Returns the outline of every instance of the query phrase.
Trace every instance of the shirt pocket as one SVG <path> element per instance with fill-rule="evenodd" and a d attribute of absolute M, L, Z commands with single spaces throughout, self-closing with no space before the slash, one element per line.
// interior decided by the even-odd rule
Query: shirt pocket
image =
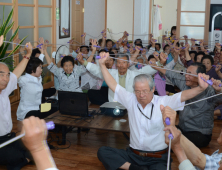
<path fill-rule="evenodd" d="M 164 128 L 163 121 L 162 119 L 151 119 L 149 123 L 148 130 L 149 134 L 153 135 L 157 134 L 155 135 L 159 134 L 159 132 L 163 131 Z"/>

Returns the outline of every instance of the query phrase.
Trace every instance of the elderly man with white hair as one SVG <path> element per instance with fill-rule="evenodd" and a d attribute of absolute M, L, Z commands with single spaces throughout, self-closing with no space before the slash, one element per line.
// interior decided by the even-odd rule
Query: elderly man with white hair
<path fill-rule="evenodd" d="M 17 81 L 24 71 L 31 55 L 32 51 L 32 45 L 29 43 L 27 43 L 28 47 L 26 47 L 27 53 L 24 57 L 23 59 L 14 70 L 13 72 L 10 72 L 8 66 L 4 63 L 0 62 L 0 117 L 0 144 L 14 137 L 15 135 L 16 134 L 11 132 L 12 128 L 11 108 L 10 103 L 9 96 L 16 88 L 17 90 Z M 21 141 L 17 141 L 13 143 L 0 149 L 0 164 L 3 165 L 7 165 L 7 169 L 10 170 L 16 170 L 20 169 L 24 166 L 29 162 L 31 158 L 28 153 L 26 149 L 21 145 Z M 0 39 L 0 47 L 3 43 L 3 36 L 1 36 Z"/>
<path fill-rule="evenodd" d="M 142 74 L 139 75 L 134 78 L 133 85 L 134 93 L 128 91 L 117 83 L 105 66 L 105 62 L 108 58 L 109 54 L 104 52 L 99 54 L 101 58 L 99 61 L 101 70 L 104 78 L 108 86 L 114 93 L 114 100 L 120 103 L 127 108 L 128 112 L 130 131 L 130 145 L 126 150 L 122 150 L 109 147 L 101 147 L 98 151 L 98 157 L 107 170 L 123 169 L 128 170 L 152 170 L 156 169 L 161 170 L 166 170 L 167 162 L 167 146 L 165 142 L 164 131 L 163 132 L 164 126 L 162 119 L 162 114 L 159 105 L 168 106 L 177 110 L 182 110 L 186 101 L 194 97 L 204 91 L 209 85 L 200 78 L 208 79 L 208 75 L 202 74 L 198 75 L 199 86 L 194 89 L 189 89 L 171 96 L 157 96 L 153 94 L 155 89 L 153 80 L 150 75 Z"/>

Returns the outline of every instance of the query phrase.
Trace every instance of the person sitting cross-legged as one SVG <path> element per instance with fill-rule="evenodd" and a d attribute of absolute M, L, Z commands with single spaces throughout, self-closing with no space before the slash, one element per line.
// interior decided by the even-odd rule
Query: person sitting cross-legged
<path fill-rule="evenodd" d="M 99 54 L 101 58 L 99 61 L 100 67 L 104 78 L 108 86 L 114 93 L 114 100 L 123 105 L 128 111 L 130 134 L 130 145 L 126 150 L 122 150 L 104 146 L 99 149 L 97 154 L 99 159 L 103 164 L 107 170 L 115 170 L 119 168 L 127 170 L 145 170 L 147 169 L 152 170 L 156 169 L 161 170 L 166 170 L 167 160 L 167 146 L 165 143 L 164 130 L 163 132 L 164 126 L 160 109 L 160 105 L 169 106 L 178 110 L 182 110 L 186 100 L 189 100 L 205 90 L 209 85 L 201 79 L 202 76 L 205 80 L 207 75 L 201 74 L 198 75 L 199 86 L 193 89 L 186 90 L 171 96 L 157 96 L 153 94 L 155 89 L 153 80 L 150 75 L 142 74 L 139 75 L 134 78 L 133 85 L 134 93 L 129 92 L 118 84 L 106 68 L 105 63 L 109 55 L 109 54 L 104 52 Z"/>

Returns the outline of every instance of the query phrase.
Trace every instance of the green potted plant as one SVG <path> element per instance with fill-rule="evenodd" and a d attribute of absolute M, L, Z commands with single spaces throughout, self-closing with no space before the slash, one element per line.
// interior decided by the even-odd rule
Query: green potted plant
<path fill-rule="evenodd" d="M 13 66 L 13 61 L 14 63 L 13 57 L 9 57 L 9 55 L 10 56 L 19 49 L 20 46 L 27 37 L 27 36 L 23 38 L 11 52 L 12 53 L 7 54 L 8 58 L 5 57 L 7 51 L 10 44 L 11 43 L 4 42 L 2 46 L 0 48 L 0 62 L 4 62 L 9 65 L 8 66 L 10 70 L 11 71 L 12 71 L 14 67 Z M 14 9 L 12 7 L 12 9 L 9 14 L 6 20 L 4 20 L 4 14 L 5 8 L 3 5 L 3 16 L 2 25 L 0 25 L 0 36 L 3 35 L 4 37 L 4 41 L 6 41 L 6 36 L 13 27 L 14 26 L 14 22 L 13 20 L 11 24 L 10 22 L 12 19 Z M 9 40 L 9 42 L 13 42 L 14 38 L 17 36 L 19 29 L 19 25 L 18 27 Z"/>

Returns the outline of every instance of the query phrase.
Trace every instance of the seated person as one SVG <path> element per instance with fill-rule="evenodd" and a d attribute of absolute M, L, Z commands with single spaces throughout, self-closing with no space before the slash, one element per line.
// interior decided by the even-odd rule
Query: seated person
<path fill-rule="evenodd" d="M 133 90 L 132 86 L 134 77 L 140 74 L 144 73 L 152 75 L 157 72 L 149 65 L 148 65 L 137 71 L 132 71 L 128 69 L 129 65 L 129 57 L 130 56 L 121 54 L 117 57 L 116 63 L 117 69 L 109 69 L 110 74 L 114 77 L 114 78 L 122 87 L 126 88 L 127 91 L 132 92 L 133 92 Z M 83 60 L 83 58 L 80 54 L 78 60 L 78 61 L 85 66 L 86 66 L 86 69 L 92 74 L 99 78 L 104 79 L 104 78 L 101 72 L 100 67 L 96 65 Z M 113 93 L 110 88 L 108 93 L 109 97 L 109 101 L 112 102 L 114 101 L 114 93 Z M 136 55 L 140 52 L 138 52 L 134 55 Z"/>
<path fill-rule="evenodd" d="M 12 120 L 11 107 L 10 103 L 9 96 L 16 88 L 17 90 L 17 81 L 24 71 L 27 64 L 31 56 L 32 50 L 32 45 L 28 42 L 25 47 L 27 53 L 22 60 L 17 66 L 12 73 L 11 71 L 10 73 L 8 66 L 4 63 L 0 62 L 0 107 L 1 111 L 0 118 L 0 144 L 1 144 L 7 141 L 16 136 L 16 135 L 12 130 L 13 124 Z M 21 145 L 21 140 L 18 140 L 2 148 L 0 148 L 0 165 L 6 165 L 8 170 L 15 170 L 20 169 L 24 166 L 28 164 L 29 161 L 30 163 L 31 157 L 29 153 L 25 147 Z M 0 46 L 2 46 L 4 38 L 3 36 L 4 35 L 0 36 Z"/>
<path fill-rule="evenodd" d="M 185 107 L 184 110 L 179 112 L 179 123 L 178 127 L 181 131 L 183 135 L 189 139 L 192 142 L 199 148 L 207 146 L 210 142 L 212 137 L 212 132 L 214 124 L 214 109 L 217 102 L 222 100 L 222 95 L 211 98 Z M 153 68 L 164 74 L 174 85 L 178 87 L 181 91 L 198 87 L 199 85 L 197 78 L 189 74 L 197 75 L 200 73 L 206 73 L 206 69 L 204 65 L 200 63 L 192 63 L 187 69 L 188 74 L 184 75 L 179 74 L 169 70 L 165 70 L 160 68 Z M 207 89 L 197 96 L 192 99 L 187 101 L 187 103 L 193 102 L 216 94 L 217 92 L 214 88 L 214 86 L 209 86 Z"/>
<path fill-rule="evenodd" d="M 201 60 L 201 62 L 204 66 L 205 64 L 206 70 L 206 74 L 210 76 L 210 80 L 211 78 L 218 79 L 222 79 L 222 75 L 221 71 L 222 73 L 221 65 L 217 65 L 217 66 L 214 65 L 216 67 L 213 67 L 214 62 L 213 57 L 209 55 L 204 55 Z"/>
<path fill-rule="evenodd" d="M 74 65 L 74 58 L 71 56 L 65 56 L 60 60 L 61 64 L 61 68 L 59 68 L 55 65 L 53 63 L 51 59 L 47 53 L 46 54 L 46 60 L 49 65 L 48 66 L 49 71 L 51 72 L 58 78 L 59 82 L 59 90 L 62 91 L 81 92 L 82 92 L 82 90 L 79 83 L 79 78 L 82 74 L 86 72 L 86 69 L 82 66 Z M 82 56 L 82 53 L 80 53 L 78 54 Z"/>
<path fill-rule="evenodd" d="M 222 167 L 220 162 L 222 157 L 222 129 L 218 136 L 217 141 L 218 144 L 220 145 L 218 150 L 217 150 L 211 155 L 209 155 L 202 153 L 202 151 L 198 148 L 188 139 L 183 135 L 181 135 L 180 142 L 180 144 L 185 152 L 185 153 L 187 157 L 191 162 L 195 167 L 196 165 L 197 170 L 221 170 L 221 166 Z M 171 126 L 174 126 L 175 128 L 175 122 L 177 114 L 176 113 L 173 109 L 169 110 L 170 109 L 166 110 L 167 111 L 162 110 L 163 119 L 164 121 L 167 117 L 170 118 Z M 218 86 L 221 82 L 219 83 L 215 83 L 215 87 L 219 89 L 221 89 L 222 88 Z"/>
<path fill-rule="evenodd" d="M 105 80 L 110 89 L 115 93 L 114 100 L 122 104 L 128 111 L 129 122 L 130 130 L 130 145 L 126 150 L 122 150 L 104 146 L 99 149 L 97 154 L 99 159 L 108 170 L 124 169 L 135 170 L 152 170 L 156 169 L 161 170 L 166 170 L 167 154 L 168 151 L 167 146 L 165 143 L 164 130 L 163 132 L 164 126 L 160 109 L 160 105 L 169 106 L 174 108 L 177 110 L 182 110 L 186 100 L 188 100 L 194 97 L 199 94 L 207 88 L 208 84 L 201 79 L 201 77 L 205 78 L 205 75 L 199 74 L 198 79 L 200 85 L 194 89 L 190 89 L 176 94 L 172 96 L 157 96 L 153 94 L 155 89 L 154 83 L 152 78 L 150 75 L 144 74 L 137 75 L 134 79 L 132 85 L 134 93 L 128 91 L 116 82 L 112 75 L 110 74 L 105 65 L 105 63 L 108 58 L 109 54 L 107 53 L 100 53 L 101 58 L 99 61 L 102 73 Z"/>
<path fill-rule="evenodd" d="M 21 88 L 20 95 L 21 97 L 17 112 L 17 120 L 23 121 L 22 120 L 31 116 L 33 116 L 38 117 L 42 119 L 48 116 L 51 112 L 41 113 L 39 109 L 42 102 L 42 94 L 43 90 L 42 81 L 42 76 L 41 78 L 42 71 L 43 61 L 36 57 L 32 57 L 29 61 L 25 70 L 26 74 L 20 77 L 18 81 L 19 87 Z"/>

